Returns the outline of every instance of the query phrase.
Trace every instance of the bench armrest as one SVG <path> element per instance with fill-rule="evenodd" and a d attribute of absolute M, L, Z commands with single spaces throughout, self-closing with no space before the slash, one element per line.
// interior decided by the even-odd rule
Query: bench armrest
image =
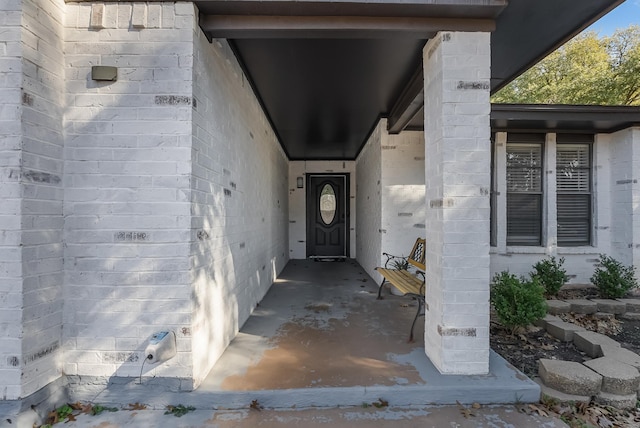
<path fill-rule="evenodd" d="M 388 266 L 391 261 L 396 259 L 403 260 L 408 264 L 408 256 L 397 256 L 384 252 L 383 255 L 387 257 L 387 259 L 385 263 L 384 268 L 387 269 L 390 267 Z"/>

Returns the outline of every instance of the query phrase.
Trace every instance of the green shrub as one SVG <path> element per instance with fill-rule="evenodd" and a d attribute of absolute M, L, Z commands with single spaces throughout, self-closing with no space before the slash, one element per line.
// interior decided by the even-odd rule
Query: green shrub
<path fill-rule="evenodd" d="M 533 265 L 534 270 L 530 274 L 531 277 L 537 277 L 540 283 L 545 288 L 545 295 L 548 297 L 556 296 L 561 287 L 567 282 L 569 278 L 566 274 L 566 270 L 562 268 L 565 259 L 561 258 L 557 260 L 554 256 L 542 260 Z"/>
<path fill-rule="evenodd" d="M 510 329 L 513 334 L 520 328 L 525 326 L 545 316 L 547 308 L 546 302 L 544 296 L 544 288 L 540 285 L 539 280 L 534 276 L 529 282 L 523 277 L 519 278 L 506 271 L 495 275 L 493 279 L 493 285 L 491 289 L 490 300 L 501 324 Z"/>
<path fill-rule="evenodd" d="M 638 286 L 635 276 L 635 268 L 632 266 L 625 266 L 615 259 L 604 254 L 600 254 L 598 264 L 590 281 L 597 287 L 602 298 L 619 298 L 623 297 L 632 289 Z"/>

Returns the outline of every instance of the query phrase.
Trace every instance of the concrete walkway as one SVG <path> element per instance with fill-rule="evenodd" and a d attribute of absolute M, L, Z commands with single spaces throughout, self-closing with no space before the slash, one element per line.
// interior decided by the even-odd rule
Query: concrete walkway
<path fill-rule="evenodd" d="M 131 427 L 230 428 L 293 427 L 300 428 L 328 427 L 335 428 L 365 428 L 378 427 L 401 428 L 443 428 L 447 427 L 462 428 L 563 428 L 568 426 L 556 418 L 543 417 L 536 414 L 527 415 L 521 412 L 514 406 L 490 406 L 477 409 L 470 409 L 472 415 L 465 416 L 458 405 L 407 409 L 393 408 L 378 409 L 373 407 L 367 408 L 360 407 L 348 408 L 293 410 L 245 410 L 225 411 L 195 410 L 181 417 L 165 415 L 164 411 L 156 410 L 121 411 L 94 416 L 80 415 L 75 422 L 59 424 L 66 428 L 108 428 Z M 31 427 L 25 419 L 22 424 L 3 425 L 0 421 L 0 428 Z"/>
<path fill-rule="evenodd" d="M 123 426 L 215 426 L 223 427 L 302 426 L 437 426 L 480 427 L 484 426 L 557 427 L 562 425 L 519 413 L 512 407 L 484 407 L 467 419 L 462 415 L 456 401 L 468 406 L 472 404 L 538 403 L 541 388 L 491 351 L 489 375 L 461 376 L 441 375 L 425 355 L 423 317 L 415 328 L 416 343 L 407 343 L 410 326 L 416 311 L 416 302 L 408 298 L 392 295 L 385 289 L 384 300 L 376 300 L 378 287 L 356 262 L 320 262 L 293 260 L 287 266 L 203 383 L 193 392 L 179 391 L 174 383 L 150 376 L 139 378 L 110 378 L 108 385 L 95 382 L 69 384 L 69 402 L 87 402 L 123 409 L 134 403 L 144 403 L 145 411 L 120 411 L 93 417 L 81 415 L 76 423 L 67 423 L 64 427 L 91 426 L 105 428 Z M 194 406 L 196 411 L 179 418 L 163 414 L 166 405 Z M 386 400 L 391 408 L 378 409 L 370 405 L 380 399 Z M 249 410 L 250 404 L 255 400 L 266 408 L 262 411 Z M 427 407 L 447 404 L 454 406 Z"/>
<path fill-rule="evenodd" d="M 175 391 L 157 379 L 144 378 L 141 385 L 137 378 L 113 379 L 106 390 L 94 385 L 74 385 L 71 389 L 71 401 L 86 401 L 119 407 L 140 401 L 155 409 L 163 409 L 167 404 L 188 403 L 200 409 L 246 409 L 254 399 L 270 409 L 348 406 L 357 406 L 383 398 L 393 406 L 416 406 L 463 403 L 497 404 L 537 402 L 540 397 L 539 386 L 516 370 L 494 352 L 490 355 L 490 374 L 481 376 L 465 376 L 441 375 L 425 355 L 423 337 L 423 317 L 416 329 L 416 343 L 407 343 L 410 326 L 416 310 L 416 301 L 385 292 L 385 300 L 376 300 L 378 287 L 356 262 L 316 262 L 305 260 L 292 260 L 208 376 L 196 391 L 188 393 Z"/>

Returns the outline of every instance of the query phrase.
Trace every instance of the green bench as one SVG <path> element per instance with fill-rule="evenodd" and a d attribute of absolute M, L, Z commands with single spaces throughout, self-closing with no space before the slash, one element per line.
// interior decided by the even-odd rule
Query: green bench
<path fill-rule="evenodd" d="M 414 342 L 414 337 L 413 332 L 416 321 L 420 315 L 424 315 L 425 299 L 425 239 L 419 238 L 418 237 L 409 256 L 404 257 L 383 253 L 387 258 L 384 267 L 376 267 L 375 270 L 379 272 L 383 277 L 379 287 L 378 296 L 378 300 L 383 298 L 381 293 L 383 285 L 388 282 L 404 295 L 416 299 L 418 303 L 418 308 L 410 330 L 409 342 Z M 407 270 L 410 264 L 417 269 L 415 274 Z"/>

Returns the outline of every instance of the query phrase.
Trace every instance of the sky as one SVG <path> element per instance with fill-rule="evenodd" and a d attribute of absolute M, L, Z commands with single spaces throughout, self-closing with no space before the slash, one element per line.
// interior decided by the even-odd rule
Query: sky
<path fill-rule="evenodd" d="M 626 1 L 595 23 L 590 26 L 587 30 L 592 30 L 598 32 L 600 36 L 607 36 L 613 34 L 617 28 L 626 28 L 633 24 L 640 25 L 640 0 L 626 0 Z"/>

